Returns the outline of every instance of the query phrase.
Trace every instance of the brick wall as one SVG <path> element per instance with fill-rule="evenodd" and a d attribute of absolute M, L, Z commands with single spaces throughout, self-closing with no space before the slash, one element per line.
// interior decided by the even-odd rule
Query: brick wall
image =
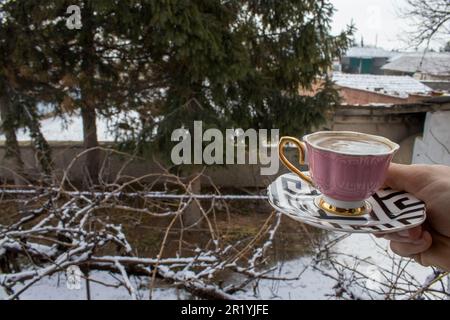
<path fill-rule="evenodd" d="M 345 103 L 352 105 L 365 105 L 373 103 L 392 104 L 400 104 L 415 103 L 419 102 L 425 98 L 424 96 L 411 95 L 407 98 L 394 97 L 389 95 L 362 90 L 344 87 L 339 87 L 341 97 Z"/>

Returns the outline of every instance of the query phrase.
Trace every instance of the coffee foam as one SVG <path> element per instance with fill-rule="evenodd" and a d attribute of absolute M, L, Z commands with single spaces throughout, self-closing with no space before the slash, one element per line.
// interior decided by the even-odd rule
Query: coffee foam
<path fill-rule="evenodd" d="M 341 153 L 350 154 L 360 155 L 369 154 L 384 154 L 390 152 L 392 149 L 392 147 L 380 141 L 364 136 L 360 137 L 345 135 L 340 136 L 336 135 L 334 136 L 326 136 L 319 138 L 315 139 L 313 144 L 321 148 Z"/>

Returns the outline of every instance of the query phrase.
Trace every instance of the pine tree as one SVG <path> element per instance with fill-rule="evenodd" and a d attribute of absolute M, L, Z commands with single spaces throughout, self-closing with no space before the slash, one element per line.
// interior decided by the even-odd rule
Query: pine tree
<path fill-rule="evenodd" d="M 121 109 L 124 104 L 133 99 L 130 92 L 139 86 L 135 83 L 130 84 L 129 77 L 133 75 L 135 80 L 139 78 L 134 67 L 134 61 L 128 43 L 127 35 L 136 31 L 131 28 L 132 24 L 127 3 L 123 1 L 82 1 L 78 3 L 82 21 L 81 28 L 69 28 L 67 22 L 70 17 L 65 11 L 72 5 L 72 1 L 54 1 L 48 0 L 38 1 L 22 0 L 6 2 L 1 9 L 5 21 L 2 41 L 15 48 L 8 54 L 6 67 L 14 71 L 9 73 L 8 81 L 16 86 L 19 92 L 29 92 L 33 96 L 53 104 L 56 114 L 63 115 L 67 112 L 78 111 L 83 121 L 84 148 L 93 150 L 87 153 L 85 158 L 86 180 L 95 182 L 98 177 L 100 158 L 99 150 L 95 150 L 98 145 L 96 117 L 100 115 L 108 115 Z M 7 33 L 12 33 L 14 37 L 9 37 Z"/>
<path fill-rule="evenodd" d="M 24 165 L 16 135 L 16 131 L 20 128 L 27 128 L 30 132 L 33 147 L 42 170 L 45 175 L 49 176 L 51 171 L 51 155 L 49 146 L 42 134 L 40 130 L 40 116 L 37 110 L 37 105 L 40 101 L 34 95 L 42 89 L 42 83 L 33 83 L 31 89 L 30 84 L 20 75 L 23 70 L 11 63 L 11 55 L 16 51 L 15 44 L 15 39 L 17 35 L 8 23 L 7 19 L 3 16 L 2 5 L 0 9 L 2 20 L 0 27 L 0 103 L 1 132 L 5 135 L 6 140 L 5 144 L 6 150 L 4 159 L 5 165 L 15 172 L 14 176 L 15 184 L 22 184 L 28 181 L 28 177 L 24 170 Z"/>
<path fill-rule="evenodd" d="M 8 86 L 6 81 L 0 76 L 0 117 L 1 123 L 0 128 L 6 139 L 5 144 L 5 153 L 2 165 L 13 171 L 15 185 L 22 185 L 27 181 L 22 178 L 24 174 L 24 165 L 22 160 L 18 141 L 17 140 L 16 130 L 17 126 L 17 120 L 14 116 L 14 111 L 10 99 L 10 89 Z"/>
<path fill-rule="evenodd" d="M 286 1 L 181 1 L 171 0 L 167 1 L 140 1 L 133 13 L 134 28 L 139 35 L 136 50 L 148 55 L 147 69 L 154 76 L 149 78 L 155 98 L 149 110 L 142 108 L 141 117 L 145 118 L 139 131 L 133 127 L 127 135 L 121 129 L 120 134 L 127 142 L 134 141 L 142 148 L 159 148 L 165 155 L 174 144 L 170 141 L 172 130 L 182 127 L 192 129 L 193 120 L 203 120 L 205 129 L 212 126 L 220 129 L 233 127 L 250 128 L 280 128 L 282 133 L 300 136 L 323 122 L 326 111 L 338 102 L 338 95 L 327 75 L 333 60 L 344 52 L 351 42 L 352 26 L 337 36 L 330 35 L 330 24 L 333 8 L 329 1 L 296 0 Z M 299 95 L 299 88 L 309 90 L 317 80 L 324 84 L 316 95 Z"/>
<path fill-rule="evenodd" d="M 172 130 L 183 127 L 193 132 L 194 121 L 202 120 L 204 129 L 213 127 L 223 130 L 227 128 L 281 129 L 281 133 L 300 136 L 325 121 L 326 111 L 338 102 L 339 97 L 327 75 L 334 58 L 340 56 L 349 45 L 352 27 L 336 36 L 330 35 L 330 24 L 333 8 L 329 1 L 298 0 L 294 1 L 182 1 L 171 0 L 167 1 L 140 1 L 138 7 L 133 11 L 135 26 L 139 31 L 139 45 L 134 49 L 149 56 L 147 67 L 150 72 L 153 96 L 152 104 L 140 107 L 141 127 L 120 130 L 118 137 L 126 146 L 137 148 L 139 152 L 154 154 L 157 149 L 159 154 L 167 158 L 174 144 L 171 140 Z M 317 95 L 300 95 L 300 89 L 307 92 L 317 80 L 323 84 Z M 192 207 L 187 221 L 195 221 L 202 216 Z M 183 169 L 194 176 L 201 169 L 194 166 Z M 193 193 L 201 192 L 198 178 L 192 188 Z"/>
<path fill-rule="evenodd" d="M 55 103 L 56 112 L 62 113 L 68 109 L 80 110 L 83 121 L 84 144 L 86 148 L 97 147 L 96 117 L 99 113 L 108 116 L 126 110 L 139 114 L 139 122 L 117 123 L 118 140 L 142 152 L 159 150 L 166 155 L 173 144 L 170 140 L 172 131 L 181 127 L 192 128 L 194 120 L 203 120 L 204 128 L 213 127 L 220 129 L 233 127 L 252 128 L 279 128 L 283 134 L 301 135 L 324 121 L 325 112 L 338 101 L 338 95 L 327 75 L 334 58 L 340 56 L 350 43 L 351 28 L 336 36 L 330 35 L 330 22 L 334 9 L 328 0 L 298 0 L 276 1 L 244 0 L 198 0 L 194 1 L 174 0 L 159 1 L 141 0 L 128 1 L 86 0 L 77 3 L 81 10 L 81 29 L 67 29 L 67 8 L 73 4 L 69 1 L 36 1 L 18 0 L 5 4 L 3 10 L 17 38 L 10 62 L 28 83 L 42 83 Z M 100 154 L 91 151 L 85 161 L 90 178 L 96 178 Z M 323 84 L 321 89 L 316 95 L 299 95 L 300 89 L 310 89 L 317 80 Z"/>

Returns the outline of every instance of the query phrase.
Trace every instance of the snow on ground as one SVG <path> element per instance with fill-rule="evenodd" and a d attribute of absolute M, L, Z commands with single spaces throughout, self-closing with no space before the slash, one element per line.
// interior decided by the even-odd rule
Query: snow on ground
<path fill-rule="evenodd" d="M 77 113 L 70 115 L 66 115 L 64 120 L 58 117 L 47 118 L 41 121 L 41 130 L 47 141 L 83 141 L 82 122 L 81 116 Z M 110 123 L 105 117 L 97 117 L 97 130 L 98 140 L 103 142 L 114 141 L 114 136 L 110 131 L 108 127 Z M 28 130 L 20 129 L 17 133 L 18 141 L 30 141 L 30 136 Z M 5 137 L 2 133 L 0 136 L 0 141 L 4 141 Z M 124 119 L 125 115 L 122 114 L 115 118 Z M 131 114 L 127 115 L 128 119 L 135 117 Z"/>
<path fill-rule="evenodd" d="M 19 297 L 23 300 L 86 300 L 86 282 L 82 280 L 80 289 L 68 289 L 66 283 L 66 277 L 65 273 L 60 273 L 43 279 L 27 290 L 24 294 Z M 92 300 L 127 300 L 131 297 L 123 286 L 116 288 L 106 286 L 100 283 L 111 285 L 116 285 L 120 283 L 116 278 L 107 272 L 99 271 L 95 271 L 88 276 L 94 280 L 90 282 L 90 292 Z M 187 299 L 187 295 L 183 291 L 179 291 L 175 288 L 166 287 L 168 288 L 154 288 L 152 295 L 153 299 L 158 300 L 164 299 L 164 300 Z M 144 294 L 139 299 L 148 299 L 149 290 L 147 288 L 149 282 L 140 282 L 135 278 L 131 278 L 132 284 L 136 287 L 142 286 L 140 291 Z M 0 300 L 5 297 L 5 293 L 0 290 Z M 16 290 L 21 289 L 16 286 Z"/>
<path fill-rule="evenodd" d="M 65 122 L 60 118 L 49 118 L 41 121 L 41 130 L 45 138 L 49 141 L 83 141 L 82 123 L 80 115 L 67 116 L 67 120 Z M 97 122 L 98 135 L 99 141 L 113 141 L 114 137 L 109 133 L 106 120 L 99 118 Z M 17 137 L 19 141 L 30 141 L 30 136 L 28 130 L 20 129 L 17 133 Z M 0 137 L 0 141 L 4 141 L 6 137 L 2 134 Z"/>
<path fill-rule="evenodd" d="M 298 299 L 302 300 L 319 299 L 330 299 L 334 296 L 336 281 L 309 267 L 311 263 L 310 257 L 302 257 L 297 259 L 285 262 L 279 263 L 279 269 L 273 274 L 274 276 L 295 278 L 304 267 L 308 267 L 299 279 L 294 281 L 285 281 L 263 280 L 259 282 L 259 294 L 261 299 Z M 385 254 L 384 249 L 388 247 L 388 242 L 382 239 L 377 239 L 366 234 L 353 234 L 348 237 L 337 244 L 333 251 L 343 255 L 339 260 L 351 263 L 352 259 L 343 257 L 349 255 L 357 256 L 361 259 L 367 259 L 367 263 L 359 265 L 357 269 L 363 274 L 377 277 L 376 281 L 382 281 L 378 275 L 375 265 L 390 270 L 393 264 L 391 259 Z M 427 277 L 431 274 L 432 270 L 411 262 L 405 269 L 421 283 L 425 283 Z M 353 292 L 362 298 L 369 299 L 381 299 L 384 297 L 375 296 L 360 288 L 352 287 Z M 239 298 L 246 299 L 254 299 L 253 291 L 249 291 L 239 294 Z M 379 289 L 380 285 L 375 282 L 373 289 Z M 367 286 L 374 285 L 368 281 Z M 332 274 L 333 270 L 327 270 Z"/>

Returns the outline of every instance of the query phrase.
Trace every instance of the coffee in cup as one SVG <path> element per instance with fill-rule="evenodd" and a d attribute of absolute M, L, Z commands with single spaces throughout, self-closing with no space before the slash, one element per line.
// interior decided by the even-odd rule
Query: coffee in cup
<path fill-rule="evenodd" d="M 330 151 L 345 153 L 357 155 L 362 154 L 382 154 L 390 151 L 391 147 L 384 143 L 379 141 L 366 138 L 359 138 L 359 139 L 342 135 L 344 136 L 330 137 L 326 137 L 316 142 L 317 146 L 322 148 L 332 150 Z"/>

